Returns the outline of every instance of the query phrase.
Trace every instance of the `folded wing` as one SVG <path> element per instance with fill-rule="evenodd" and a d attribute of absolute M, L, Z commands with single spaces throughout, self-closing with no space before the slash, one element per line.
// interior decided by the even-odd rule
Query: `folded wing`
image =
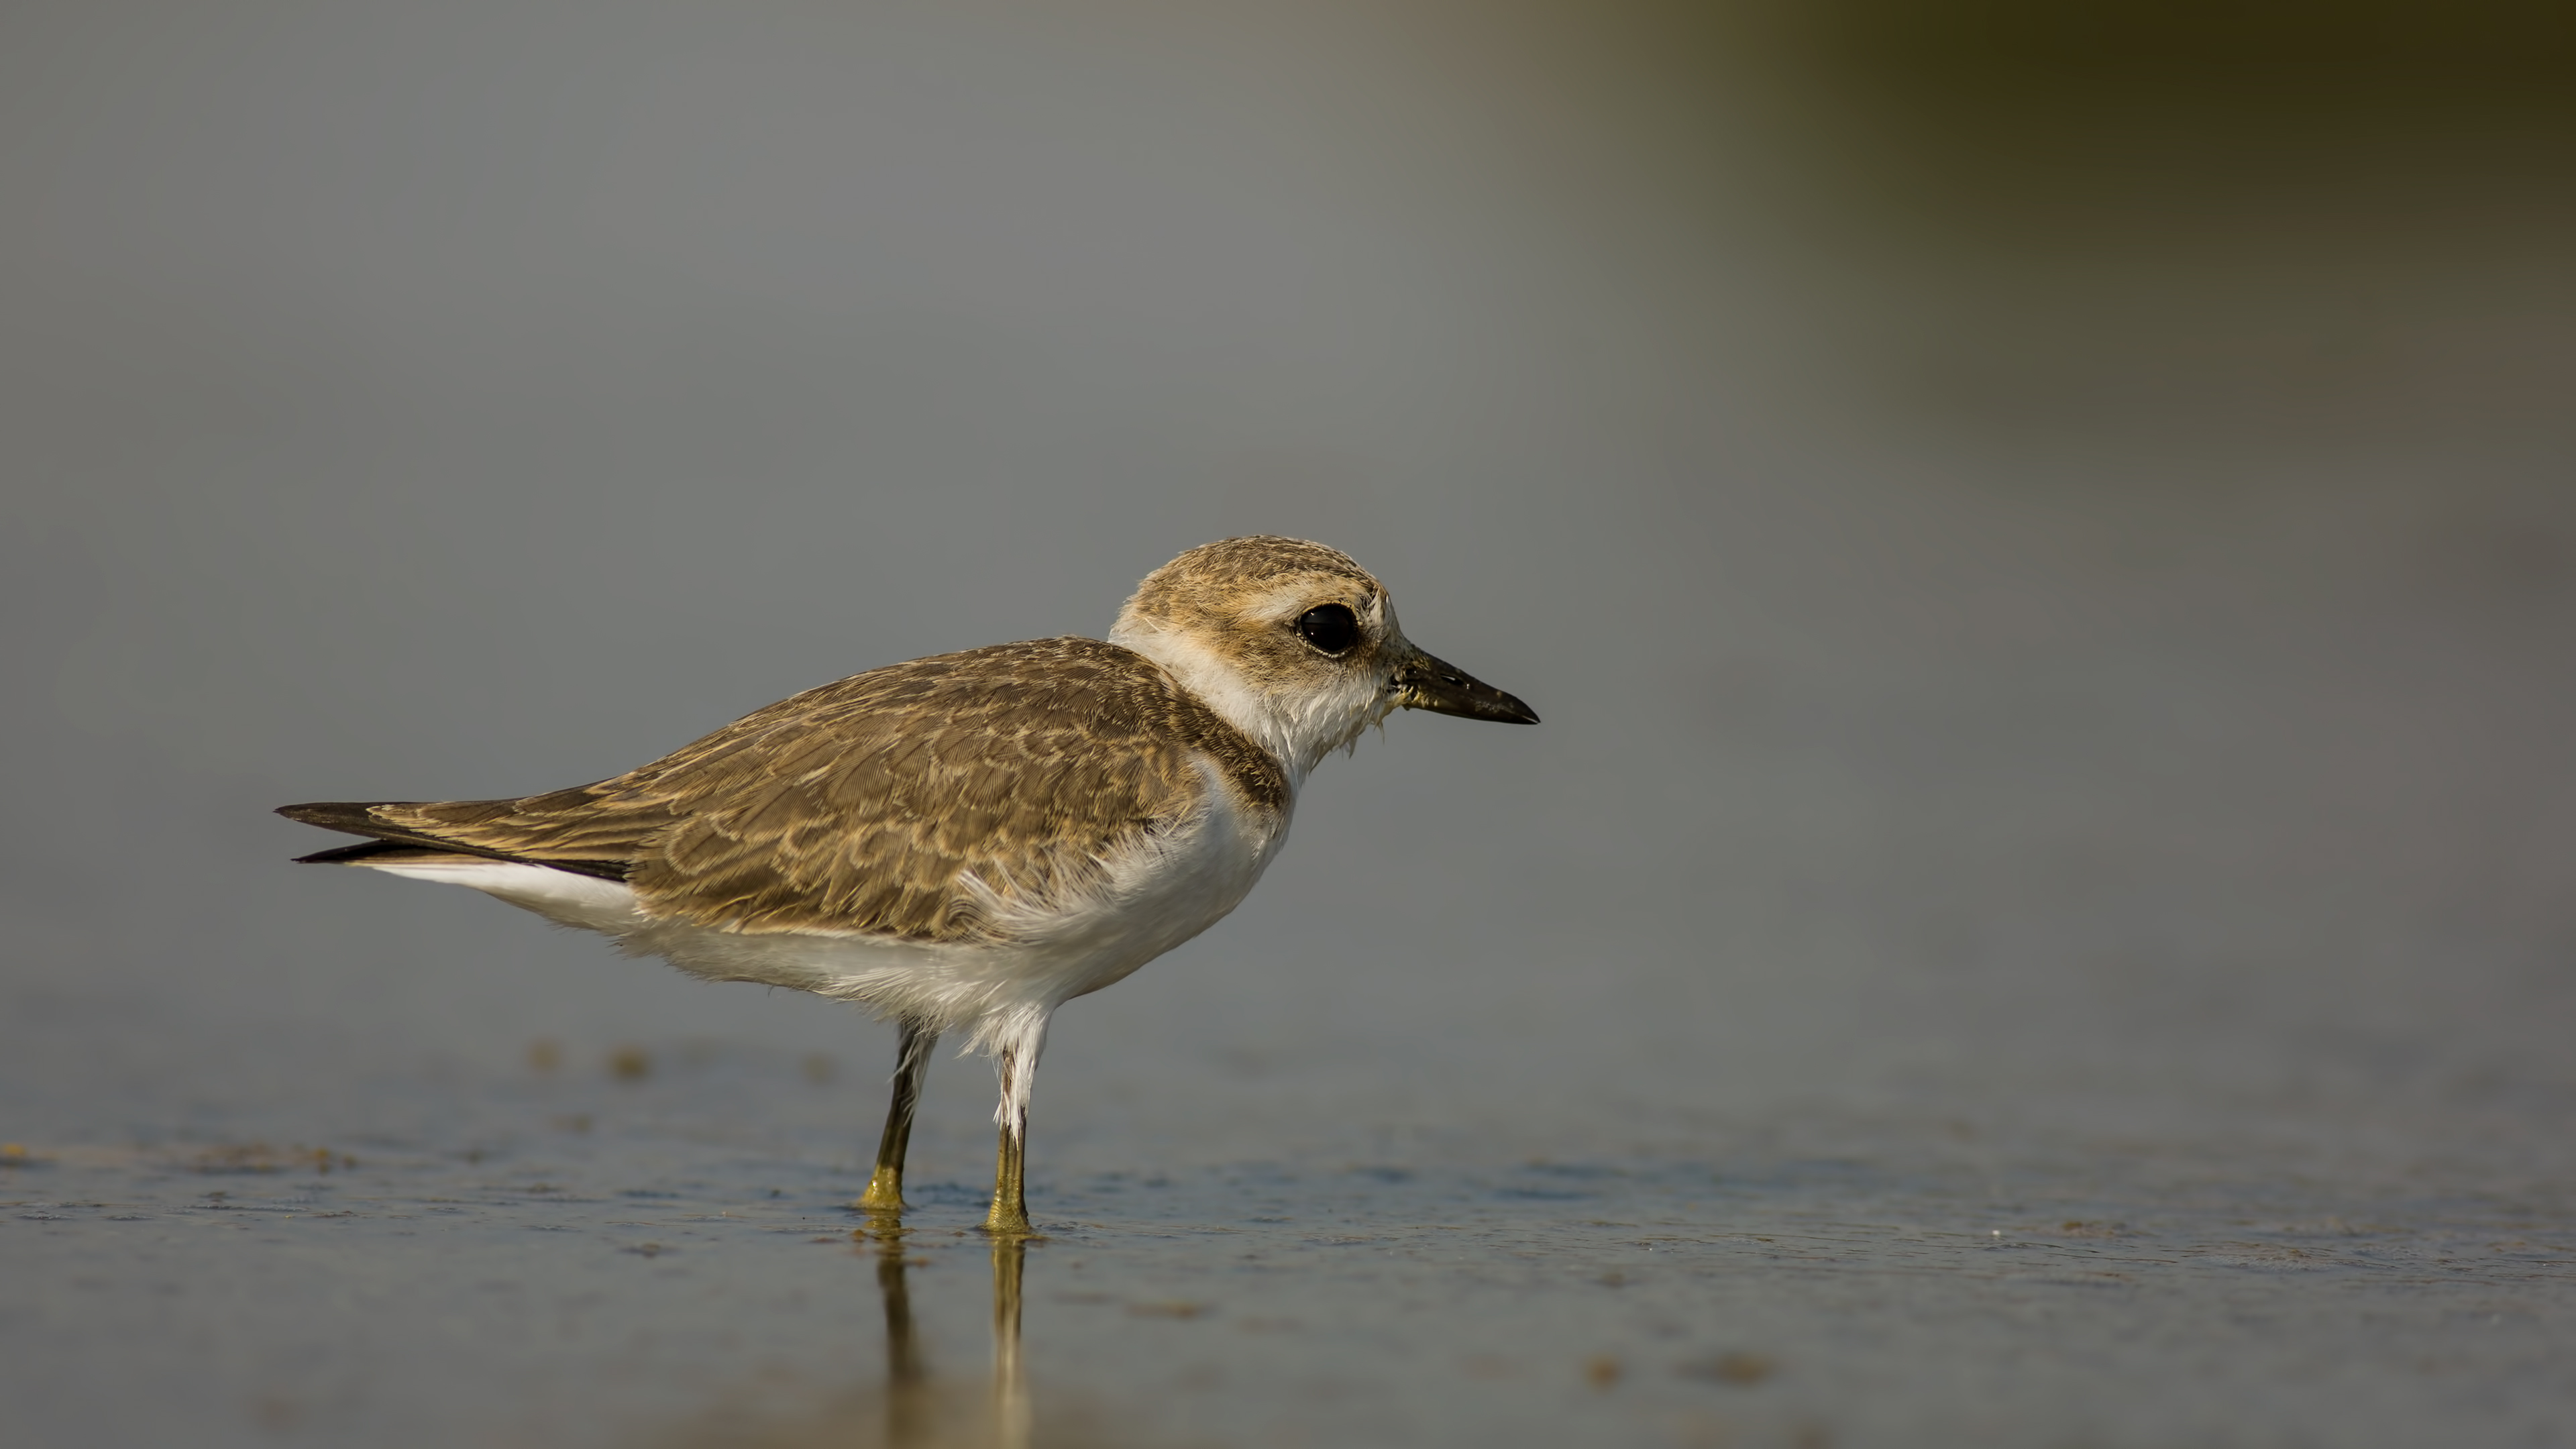
<path fill-rule="evenodd" d="M 1112 644 L 1069 638 L 999 646 L 907 662 L 844 679 L 774 704 L 642 768 L 594 784 L 511 800 L 288 806 L 280 814 L 372 839 L 305 859 L 363 864 L 444 854 L 524 862 L 627 881 L 647 914 L 753 933 L 827 930 L 949 941 L 992 934 L 966 877 L 1011 905 L 1051 905 L 1098 883 L 1106 863 L 1145 837 L 1182 828 L 1203 806 L 1208 780 L 1195 761 L 1213 758 L 1227 787 L 1275 809 L 1287 790 L 1275 761 L 1141 657 Z"/>

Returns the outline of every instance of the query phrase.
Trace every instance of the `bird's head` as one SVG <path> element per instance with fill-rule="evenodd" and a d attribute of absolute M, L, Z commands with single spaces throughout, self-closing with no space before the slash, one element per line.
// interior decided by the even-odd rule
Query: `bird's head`
<path fill-rule="evenodd" d="M 1537 716 L 1521 701 L 1428 654 L 1405 638 L 1386 588 L 1347 555 L 1319 544 L 1273 536 L 1232 538 L 1191 549 L 1148 575 L 1122 609 L 1110 639 L 1157 662 L 1230 722 L 1267 748 L 1299 779 L 1324 757 L 1400 707 L 1502 722 L 1537 723 Z"/>

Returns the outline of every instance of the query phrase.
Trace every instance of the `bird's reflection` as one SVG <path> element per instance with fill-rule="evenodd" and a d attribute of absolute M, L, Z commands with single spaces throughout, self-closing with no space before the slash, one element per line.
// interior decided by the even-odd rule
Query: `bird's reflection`
<path fill-rule="evenodd" d="M 927 1376 L 921 1346 L 914 1327 L 908 1285 L 904 1231 L 891 1215 L 886 1215 L 864 1230 L 877 1247 L 876 1275 L 885 1316 L 887 1365 L 886 1438 L 895 1446 L 927 1443 L 933 1432 L 937 1413 L 927 1394 Z"/>
<path fill-rule="evenodd" d="M 872 1214 L 856 1235 L 873 1245 L 886 1328 L 886 1442 L 899 1449 L 960 1443 L 951 1414 L 958 1407 L 952 1395 L 935 1392 L 914 1322 L 907 1275 L 913 1261 L 904 1243 L 909 1232 L 894 1213 Z M 988 1440 L 999 1449 L 1025 1449 L 1030 1440 L 1031 1415 L 1021 1351 L 1022 1287 L 1027 1239 L 1000 1235 L 991 1243 L 992 1301 L 992 1378 Z"/>
<path fill-rule="evenodd" d="M 1025 1449 L 1029 1439 L 1030 1409 L 1021 1357 L 1021 1293 L 1026 1239 L 1009 1236 L 995 1238 L 992 1244 L 994 1395 L 996 1442 L 1007 1449 Z"/>
<path fill-rule="evenodd" d="M 702 1410 L 644 1441 L 663 1449 L 1028 1449 L 1040 1444 L 1063 1449 L 1131 1449 L 1147 1440 L 1141 1425 L 1077 1389 L 1049 1393 L 1046 1417 L 1036 1417 L 1026 1381 L 1021 1340 L 1024 1266 L 1030 1238 L 995 1238 L 983 1247 L 991 1269 L 991 1376 L 940 1363 L 941 1335 L 917 1322 L 913 1271 L 938 1261 L 949 1274 L 973 1261 L 973 1248 L 950 1232 L 909 1230 L 892 1214 L 868 1214 L 850 1237 L 862 1268 L 872 1267 L 884 1317 L 883 1371 L 867 1363 L 849 1380 L 810 1397 L 765 1377 L 722 1396 Z M 920 1305 L 934 1326 L 940 1319 L 942 1278 L 926 1279 Z"/>

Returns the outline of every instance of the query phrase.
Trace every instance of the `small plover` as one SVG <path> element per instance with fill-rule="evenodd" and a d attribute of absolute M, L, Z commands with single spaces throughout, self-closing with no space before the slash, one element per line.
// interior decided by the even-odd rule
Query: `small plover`
<path fill-rule="evenodd" d="M 942 1033 L 959 1032 L 996 1059 L 1000 1145 L 989 1231 L 1027 1234 L 1022 1158 L 1032 1078 L 1053 1012 L 1066 1001 L 1110 985 L 1210 927 L 1243 899 L 1283 844 L 1302 782 L 1321 759 L 1400 707 L 1527 725 L 1537 718 L 1525 704 L 1416 648 L 1401 631 L 1386 588 L 1341 551 L 1283 537 L 1244 537 L 1192 549 L 1150 574 L 1124 604 L 1107 642 L 1074 636 L 992 646 L 876 668 L 774 703 L 656 761 L 602 782 L 507 800 L 293 804 L 280 815 L 370 839 L 301 858 L 471 887 L 706 979 L 765 983 L 862 1003 L 900 1029 L 893 1098 L 861 1209 L 897 1212 L 908 1132 L 930 1054 Z"/>

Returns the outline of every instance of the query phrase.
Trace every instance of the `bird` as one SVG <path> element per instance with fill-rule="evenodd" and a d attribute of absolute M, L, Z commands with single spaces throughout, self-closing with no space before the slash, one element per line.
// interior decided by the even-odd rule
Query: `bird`
<path fill-rule="evenodd" d="M 1188 550 L 1143 578 L 1104 639 L 1067 636 L 981 647 L 870 669 L 766 706 L 653 762 L 599 782 L 511 799 L 311 803 L 278 807 L 287 818 L 366 839 L 297 858 L 472 888 L 701 978 L 792 988 L 857 1003 L 898 1028 L 892 1098 L 860 1211 L 900 1215 L 910 1130 L 932 1051 L 951 1032 L 996 1065 L 999 1139 L 988 1233 L 1026 1237 L 1025 1146 L 1033 1077 L 1055 1011 L 1195 937 L 1237 907 L 1280 851 L 1308 775 L 1398 709 L 1535 725 L 1530 706 L 1411 644 L 1384 585 L 1345 553 L 1318 543 L 1266 535 L 1229 538 Z"/>

